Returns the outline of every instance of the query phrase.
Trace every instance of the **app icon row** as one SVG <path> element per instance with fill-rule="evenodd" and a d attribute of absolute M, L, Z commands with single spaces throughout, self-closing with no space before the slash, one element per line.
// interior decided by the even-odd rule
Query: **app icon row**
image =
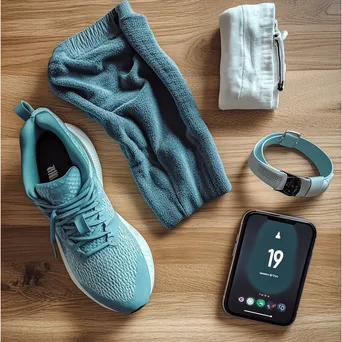
<path fill-rule="evenodd" d="M 271 310 L 277 309 L 280 312 L 285 312 L 286 310 L 286 305 L 282 303 L 279 303 L 277 304 L 271 301 L 269 301 L 265 302 L 265 300 L 260 298 L 256 299 L 252 297 L 248 297 L 246 298 L 241 296 L 237 300 L 241 303 L 247 302 L 245 303 L 249 306 L 257 305 L 256 306 L 260 308 L 266 307 L 266 309 Z"/>

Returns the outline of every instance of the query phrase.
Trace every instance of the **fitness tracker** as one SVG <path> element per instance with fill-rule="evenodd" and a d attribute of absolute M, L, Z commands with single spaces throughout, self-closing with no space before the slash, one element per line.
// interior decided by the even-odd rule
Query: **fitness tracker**
<path fill-rule="evenodd" d="M 327 154 L 320 148 L 309 140 L 303 138 L 299 133 L 289 130 L 284 133 L 273 133 L 266 136 L 259 141 L 255 146 L 249 158 L 248 163 L 250 169 L 256 176 L 275 190 L 279 191 L 288 196 L 307 197 L 313 197 L 322 193 L 327 189 L 333 178 L 333 163 Z M 300 177 L 275 168 L 270 165 L 265 158 L 264 153 L 264 148 L 271 145 L 279 145 L 295 149 L 304 154 L 307 158 L 311 160 L 318 170 L 320 175 L 312 177 Z"/>

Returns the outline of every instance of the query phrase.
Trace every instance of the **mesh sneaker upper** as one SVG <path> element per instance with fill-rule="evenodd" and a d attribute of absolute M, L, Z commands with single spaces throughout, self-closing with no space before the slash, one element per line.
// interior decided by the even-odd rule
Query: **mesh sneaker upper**
<path fill-rule="evenodd" d="M 64 176 L 53 181 L 45 183 L 37 184 L 36 189 L 37 193 L 44 199 L 48 201 L 51 205 L 58 205 L 69 201 L 73 198 L 77 196 L 81 187 L 81 179 L 79 169 L 73 165 L 69 170 Z"/>
<path fill-rule="evenodd" d="M 77 259 L 72 251 L 67 250 L 65 255 L 72 270 L 81 283 L 105 298 L 122 302 L 126 302 L 133 298 L 135 291 L 135 281 L 137 273 L 137 260 L 139 249 L 136 242 L 128 232 L 122 223 L 120 223 L 118 235 L 120 243 L 116 246 L 110 246 L 89 257 L 84 264 Z"/>
<path fill-rule="evenodd" d="M 138 258 L 141 257 L 140 247 L 125 225 L 120 221 L 118 232 L 115 236 L 116 242 L 90 256 L 85 260 L 80 260 L 71 247 L 63 243 L 63 248 L 68 265 L 81 285 L 83 285 L 97 293 L 104 298 L 121 302 L 126 302 L 133 298 L 135 293 L 138 262 Z M 53 205 L 57 205 L 68 201 L 77 195 L 81 185 L 81 179 L 78 168 L 72 166 L 64 177 L 55 180 L 49 183 L 38 184 L 35 189 L 39 195 Z M 83 147 L 79 141 L 68 129 L 60 119 L 51 112 L 63 128 L 86 161 L 90 171 L 90 176 L 94 183 L 99 203 L 99 208 L 104 211 L 109 218 L 113 218 L 116 214 L 101 184 L 96 175 L 91 162 Z M 102 237 L 85 244 L 81 249 L 85 252 L 100 245 L 106 237 Z"/>
<path fill-rule="evenodd" d="M 86 262 L 81 262 L 70 248 L 65 249 L 65 254 L 70 267 L 81 283 L 91 289 L 105 298 L 115 300 L 122 302 L 129 301 L 134 296 L 135 290 L 135 283 L 137 272 L 137 267 L 140 250 L 139 245 L 129 232 L 124 224 L 120 222 L 116 238 L 118 242 L 115 246 L 110 246 L 96 253 L 88 258 Z M 101 203 L 102 210 L 106 211 L 110 218 L 114 216 L 115 212 L 98 179 L 94 176 L 95 187 L 98 194 L 98 198 Z M 101 239 L 97 239 L 90 244 L 85 245 L 85 251 L 90 248 L 94 248 L 101 243 Z"/>

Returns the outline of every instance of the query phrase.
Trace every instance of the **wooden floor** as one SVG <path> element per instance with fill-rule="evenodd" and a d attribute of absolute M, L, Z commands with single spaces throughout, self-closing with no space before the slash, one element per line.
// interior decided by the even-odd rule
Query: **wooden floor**
<path fill-rule="evenodd" d="M 42 0 L 2 0 L 2 333 L 3 341 L 226 341 L 340 341 L 340 184 L 340 2 L 336 0 L 300 0 L 276 1 L 276 10 L 280 28 L 288 30 L 289 35 L 285 43 L 287 63 L 286 90 L 281 94 L 280 109 L 274 112 L 250 111 L 218 111 L 218 95 L 220 48 L 218 17 L 223 10 L 241 3 L 237 0 L 138 0 L 130 2 L 135 11 L 145 14 L 160 45 L 176 62 L 192 90 L 202 115 L 213 135 L 233 187 L 232 192 L 207 205 L 172 231 L 162 227 L 138 191 L 119 146 L 107 136 L 102 128 L 74 107 L 54 96 L 48 86 L 47 63 L 53 49 L 58 43 L 89 25 L 117 4 L 109 0 L 80 1 Z M 91 301 L 79 291 L 69 278 L 61 260 L 55 260 L 49 242 L 48 221 L 24 194 L 20 172 L 20 157 L 18 135 L 23 122 L 11 110 L 21 98 L 36 106 L 49 107 L 65 121 L 77 125 L 91 137 L 98 151 L 103 167 L 105 189 L 116 210 L 141 232 L 151 246 L 156 266 L 156 283 L 150 302 L 144 309 L 129 317 L 108 311 Z M 318 228 L 318 236 L 297 319 L 292 326 L 285 328 L 229 317 L 221 309 L 221 300 L 230 263 L 233 244 L 243 213 L 249 209 L 262 209 L 310 219 Z M 336 177 L 327 192 L 315 199 L 289 198 L 273 191 L 257 179 L 247 168 L 247 159 L 254 144 L 268 133 L 287 129 L 297 130 L 326 150 L 334 161 Z M 272 149 L 266 154 L 272 164 L 291 172 L 307 175 L 314 172 L 309 162 L 289 151 Z"/>

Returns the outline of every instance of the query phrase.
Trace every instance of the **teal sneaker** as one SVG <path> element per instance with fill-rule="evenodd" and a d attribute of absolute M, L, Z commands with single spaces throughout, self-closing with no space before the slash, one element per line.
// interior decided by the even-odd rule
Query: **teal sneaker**
<path fill-rule="evenodd" d="M 22 101 L 15 107 L 15 112 L 26 121 L 21 130 L 20 137 L 23 182 L 27 196 L 43 211 L 50 221 L 50 239 L 55 255 L 57 255 L 57 246 L 66 268 L 72 280 L 86 295 L 99 304 L 111 310 L 128 313 L 136 311 L 148 303 L 154 284 L 154 265 L 150 249 L 143 237 L 114 210 L 103 189 L 101 166 L 95 148 L 86 134 L 73 125 L 65 124 L 47 108 L 34 109 L 26 102 Z"/>

